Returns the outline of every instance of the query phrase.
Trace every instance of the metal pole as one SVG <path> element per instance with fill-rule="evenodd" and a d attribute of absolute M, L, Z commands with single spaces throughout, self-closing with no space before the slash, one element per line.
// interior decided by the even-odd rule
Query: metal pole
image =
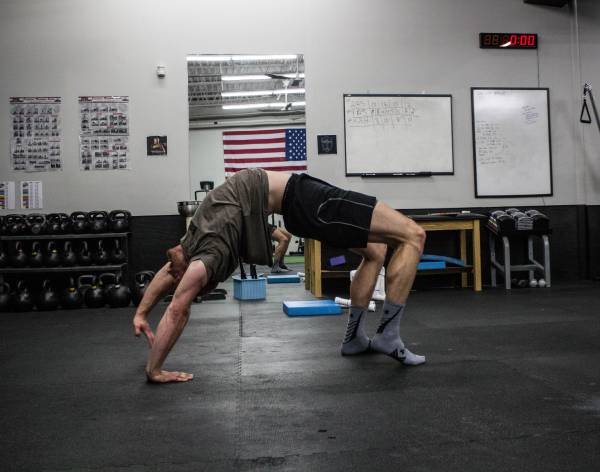
<path fill-rule="evenodd" d="M 584 99 L 587 93 L 587 95 L 589 95 L 592 108 L 595 117 L 599 132 L 600 132 L 600 122 L 598 113 L 593 95 L 591 85 L 587 84 L 584 84 Z"/>

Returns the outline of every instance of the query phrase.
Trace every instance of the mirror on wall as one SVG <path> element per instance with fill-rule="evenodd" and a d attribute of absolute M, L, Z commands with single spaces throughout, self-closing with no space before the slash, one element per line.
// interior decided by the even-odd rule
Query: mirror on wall
<path fill-rule="evenodd" d="M 260 131 L 300 129 L 296 133 L 304 133 L 304 156 L 306 156 L 305 141 L 305 79 L 304 58 L 302 54 L 188 54 L 187 59 L 188 82 L 190 179 L 191 199 L 203 199 L 202 183 L 213 182 L 216 187 L 228 176 L 244 166 L 274 168 L 280 164 L 285 171 L 306 170 L 306 160 L 293 162 L 291 167 L 284 162 L 278 163 L 274 153 L 269 152 L 269 144 L 258 145 L 243 139 L 251 149 L 248 158 L 240 158 L 239 149 L 232 150 L 228 143 L 242 132 L 253 131 L 255 136 Z M 298 238 L 293 237 L 289 251 L 298 252 Z M 283 225 L 282 221 L 273 219 L 275 225 Z"/>

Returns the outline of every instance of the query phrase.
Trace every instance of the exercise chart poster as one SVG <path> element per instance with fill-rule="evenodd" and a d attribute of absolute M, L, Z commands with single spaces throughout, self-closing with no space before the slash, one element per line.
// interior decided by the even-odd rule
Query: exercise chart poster
<path fill-rule="evenodd" d="M 80 124 L 80 168 L 85 171 L 92 170 L 125 170 L 130 169 L 129 149 L 129 96 L 79 96 Z"/>
<path fill-rule="evenodd" d="M 10 125 L 10 154 L 13 171 L 36 172 L 62 170 L 62 131 L 61 108 L 61 97 L 11 97 L 9 101 Z"/>

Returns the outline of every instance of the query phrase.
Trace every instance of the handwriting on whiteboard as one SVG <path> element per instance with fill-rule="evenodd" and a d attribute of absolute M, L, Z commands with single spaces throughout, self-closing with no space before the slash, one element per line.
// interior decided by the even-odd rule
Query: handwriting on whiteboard
<path fill-rule="evenodd" d="M 387 100 L 383 99 L 373 100 L 366 98 L 362 100 L 352 100 L 347 107 L 345 111 L 346 117 L 346 124 L 351 127 L 364 127 L 368 126 L 391 127 L 403 126 L 404 127 L 410 127 L 419 116 L 415 106 L 409 102 L 395 98 Z"/>
<path fill-rule="evenodd" d="M 526 124 L 533 124 L 537 122 L 538 120 L 539 114 L 536 107 L 534 106 L 529 105 L 525 105 L 521 107 L 521 114 Z"/>
<path fill-rule="evenodd" d="M 477 150 L 478 163 L 482 165 L 494 165 L 505 164 L 511 156 L 510 148 L 510 144 L 503 135 L 501 127 L 498 123 L 490 122 L 483 120 L 478 120 L 475 125 L 477 138 Z"/>

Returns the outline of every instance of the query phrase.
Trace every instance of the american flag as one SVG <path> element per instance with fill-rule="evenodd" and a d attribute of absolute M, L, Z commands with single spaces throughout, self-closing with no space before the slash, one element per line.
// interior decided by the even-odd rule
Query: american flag
<path fill-rule="evenodd" d="M 247 168 L 262 168 L 266 170 L 271 170 L 289 172 L 303 172 L 307 170 L 306 136 L 306 128 L 290 128 L 284 129 L 242 130 L 228 131 L 223 131 L 223 140 L 225 175 L 229 176 L 238 171 Z"/>

